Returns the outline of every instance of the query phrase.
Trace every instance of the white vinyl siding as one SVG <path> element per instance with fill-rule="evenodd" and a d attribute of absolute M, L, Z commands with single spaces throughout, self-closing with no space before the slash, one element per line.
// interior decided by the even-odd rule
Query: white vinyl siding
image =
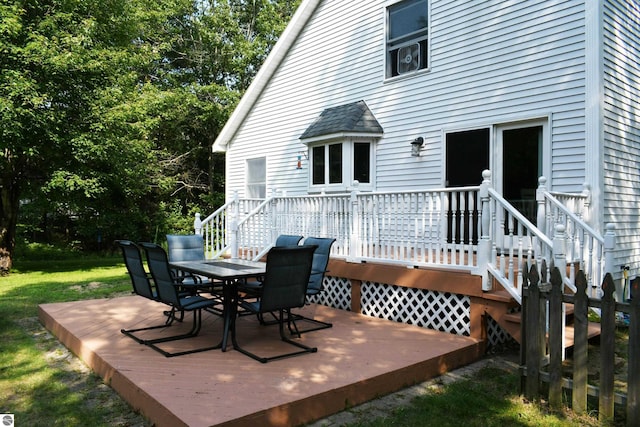
<path fill-rule="evenodd" d="M 610 0 L 603 3 L 604 85 L 604 118 L 603 122 L 604 134 L 603 188 L 604 192 L 604 221 L 616 223 L 617 245 L 616 261 L 622 265 L 629 257 L 640 259 L 640 185 L 640 29 L 640 7 L 636 1 Z M 640 265 L 631 265 L 630 278 L 640 274 Z"/>
<path fill-rule="evenodd" d="M 585 65 L 584 4 L 580 2 L 506 2 L 497 0 L 477 2 L 430 1 L 430 72 L 385 82 L 385 11 L 388 1 L 363 0 L 357 2 L 325 1 L 321 3 L 236 135 L 228 153 L 228 190 L 245 187 L 239 182 L 244 178 L 237 167 L 248 153 L 268 155 L 267 189 L 286 190 L 288 194 L 307 193 L 309 165 L 303 158 L 302 169 L 296 169 L 297 153 L 304 148 L 298 138 L 324 109 L 364 99 L 384 130 L 384 135 L 375 147 L 375 186 L 380 191 L 442 186 L 443 130 L 479 127 L 532 118 L 551 117 L 550 132 L 553 142 L 549 181 L 555 190 L 580 192 L 585 181 Z M 410 141 L 421 135 L 425 141 L 421 157 L 411 157 Z"/>

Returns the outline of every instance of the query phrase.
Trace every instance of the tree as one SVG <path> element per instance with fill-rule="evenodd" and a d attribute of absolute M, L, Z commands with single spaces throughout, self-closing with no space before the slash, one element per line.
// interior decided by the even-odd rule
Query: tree
<path fill-rule="evenodd" d="M 223 181 L 219 166 L 225 160 L 211 156 L 212 143 L 300 1 L 258 0 L 248 1 L 154 0 L 8 0 L 0 5 L 0 244 L 0 274 L 8 272 L 12 264 L 20 207 L 30 208 L 34 218 L 64 218 L 66 230 L 86 246 L 92 235 L 107 241 L 117 237 L 150 238 L 168 230 L 171 214 L 184 215 L 194 209 L 210 209 L 221 201 Z"/>
<path fill-rule="evenodd" d="M 201 208 L 213 210 L 223 199 L 224 157 L 214 157 L 211 152 L 213 142 L 242 94 L 247 88 L 299 4 L 299 0 L 291 1 L 256 0 L 251 1 L 223 0 L 212 2 L 196 2 L 196 7 L 188 19 L 169 20 L 164 27 L 161 36 L 167 47 L 150 73 L 157 88 L 166 94 L 156 114 L 161 118 L 153 137 L 163 149 L 159 154 L 161 164 L 166 166 L 162 171 L 163 176 L 172 189 L 171 197 L 181 197 L 185 214 L 190 206 L 208 197 L 209 204 L 201 204 Z"/>
<path fill-rule="evenodd" d="M 37 197 L 47 192 L 54 196 L 59 192 L 58 202 L 64 201 L 72 209 L 82 201 L 97 199 L 115 182 L 115 189 L 124 189 L 117 174 L 140 174 L 141 168 L 127 170 L 117 166 L 122 163 L 147 164 L 148 154 L 142 129 L 138 140 L 120 137 L 97 140 L 96 135 L 118 133 L 104 129 L 101 113 L 114 107 L 137 86 L 139 65 L 149 63 L 156 54 L 143 45 L 132 43 L 149 22 L 148 16 L 132 13 L 143 5 L 128 0 L 42 1 L 13 0 L 0 6 L 0 270 L 4 274 L 11 268 L 20 203 L 26 195 Z M 129 178 L 127 191 L 142 191 L 139 176 Z M 121 135 L 132 135 L 131 127 Z"/>

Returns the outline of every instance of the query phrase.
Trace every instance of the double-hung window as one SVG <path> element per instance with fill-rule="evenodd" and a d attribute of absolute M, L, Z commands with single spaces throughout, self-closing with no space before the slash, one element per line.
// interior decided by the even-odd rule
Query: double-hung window
<path fill-rule="evenodd" d="M 386 9 L 387 19 L 386 55 L 386 77 L 389 78 L 402 75 L 410 74 L 428 67 L 428 0 L 404 0 L 391 5 Z"/>
<path fill-rule="evenodd" d="M 264 199 L 266 196 L 266 157 L 259 157 L 261 158 L 247 159 L 246 162 L 246 193 L 248 198 L 257 198 Z"/>

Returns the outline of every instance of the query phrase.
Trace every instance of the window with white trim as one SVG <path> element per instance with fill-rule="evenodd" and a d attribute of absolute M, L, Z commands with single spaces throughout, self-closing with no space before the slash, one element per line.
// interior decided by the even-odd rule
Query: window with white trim
<path fill-rule="evenodd" d="M 258 198 L 262 199 L 266 198 L 266 157 L 259 157 L 261 158 L 247 159 L 246 162 L 246 190 L 247 198 Z"/>
<path fill-rule="evenodd" d="M 404 0 L 391 5 L 386 9 L 387 19 L 386 50 L 386 78 L 409 74 L 428 68 L 428 0 Z"/>
<path fill-rule="evenodd" d="M 356 179 L 359 183 L 359 188 L 367 190 L 373 188 L 372 178 L 374 174 L 373 149 L 373 140 L 369 138 L 358 139 L 351 138 L 335 141 L 310 146 L 310 186 L 311 190 L 346 191 Z"/>

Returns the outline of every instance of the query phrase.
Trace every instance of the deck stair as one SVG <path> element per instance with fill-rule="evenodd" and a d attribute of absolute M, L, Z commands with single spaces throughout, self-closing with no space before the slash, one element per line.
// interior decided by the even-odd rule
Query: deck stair
<path fill-rule="evenodd" d="M 522 343 L 521 334 L 521 312 L 519 309 L 520 305 L 504 290 L 494 290 L 484 293 L 483 297 L 485 301 L 485 312 L 490 316 L 507 332 L 519 343 Z M 573 315 L 574 309 L 572 304 L 566 304 L 565 348 L 569 348 L 573 347 L 574 341 Z M 595 322 L 589 322 L 588 327 L 588 338 L 590 339 L 600 335 L 600 324 Z"/>

